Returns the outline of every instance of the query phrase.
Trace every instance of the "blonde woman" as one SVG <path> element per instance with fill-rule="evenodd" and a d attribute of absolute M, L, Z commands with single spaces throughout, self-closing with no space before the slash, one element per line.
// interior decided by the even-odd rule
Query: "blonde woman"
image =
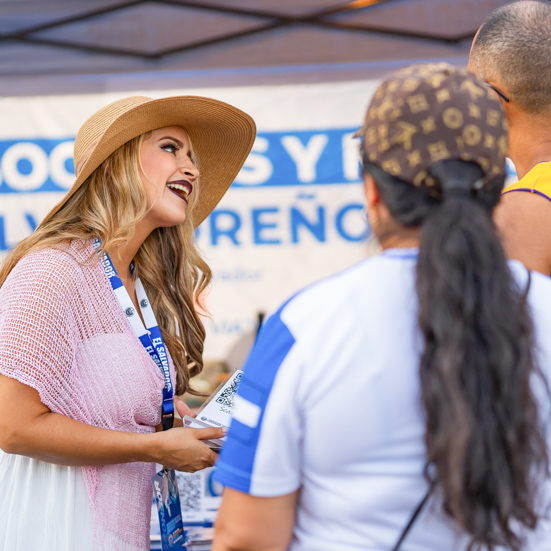
<path fill-rule="evenodd" d="M 194 229 L 218 203 L 246 159 L 254 140 L 255 128 L 252 118 L 230 105 L 206 98 L 186 96 L 157 99 L 135 97 L 119 100 L 98 111 L 84 123 L 75 140 L 76 182 L 65 197 L 46 217 L 36 231 L 14 249 L 0 270 L 0 549 L 12 551 L 85 551 L 96 549 L 139 551 L 149 550 L 149 522 L 154 464 L 191 472 L 212 465 L 217 457 L 202 440 L 222 436 L 218 429 L 191 430 L 173 425 L 173 396 L 189 389 L 189 379 L 201 370 L 205 332 L 193 302 L 208 285 L 212 274 L 193 244 Z M 178 411 L 188 412 L 183 402 L 176 402 Z"/>

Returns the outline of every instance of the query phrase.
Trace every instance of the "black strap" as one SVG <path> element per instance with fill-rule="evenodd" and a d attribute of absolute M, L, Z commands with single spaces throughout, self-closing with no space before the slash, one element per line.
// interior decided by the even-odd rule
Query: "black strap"
<path fill-rule="evenodd" d="M 162 408 L 161 415 L 161 419 L 162 429 L 163 431 L 168 430 L 172 428 L 174 423 L 174 416 L 175 418 L 174 411 L 170 413 L 165 413 L 164 408 Z"/>
<path fill-rule="evenodd" d="M 430 487 L 414 511 L 412 515 L 407 524 L 403 530 L 396 544 L 392 549 L 392 551 L 398 551 L 403 542 L 407 536 L 410 530 L 419 516 L 422 511 L 432 492 L 434 488 L 434 483 Z"/>

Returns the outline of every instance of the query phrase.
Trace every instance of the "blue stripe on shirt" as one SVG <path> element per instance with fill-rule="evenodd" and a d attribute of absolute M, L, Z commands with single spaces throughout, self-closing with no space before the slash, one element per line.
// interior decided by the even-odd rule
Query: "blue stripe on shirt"
<path fill-rule="evenodd" d="M 230 425 L 230 429 L 213 477 L 222 484 L 245 493 L 250 493 L 252 472 L 266 405 L 276 376 L 279 368 L 295 342 L 294 337 L 281 319 L 281 313 L 287 302 L 276 313 L 271 316 L 260 331 L 259 336 L 245 365 L 243 378 L 239 386 L 238 395 L 261 408 L 261 412 L 257 426 L 253 428 L 245 425 L 234 419 Z"/>

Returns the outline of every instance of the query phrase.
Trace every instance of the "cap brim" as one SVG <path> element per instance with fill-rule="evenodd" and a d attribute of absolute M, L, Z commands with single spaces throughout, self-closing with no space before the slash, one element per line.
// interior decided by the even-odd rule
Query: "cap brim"
<path fill-rule="evenodd" d="M 193 211 L 194 224 L 196 228 L 217 205 L 235 178 L 246 159 L 253 145 L 256 133 L 256 127 L 252 118 L 242 111 L 228 104 L 214 99 L 195 96 L 175 96 L 147 101 L 130 109 L 113 121 L 102 134 L 71 188 L 59 203 L 46 215 L 41 224 L 52 218 L 66 203 L 71 196 L 104 160 L 126 142 L 144 133 L 167 126 L 180 126 L 187 131 L 198 159 L 200 171 L 200 184 L 199 195 Z"/>

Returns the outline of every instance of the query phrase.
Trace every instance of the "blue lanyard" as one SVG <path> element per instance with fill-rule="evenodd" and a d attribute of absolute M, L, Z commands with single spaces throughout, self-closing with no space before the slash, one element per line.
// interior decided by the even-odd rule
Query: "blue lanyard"
<path fill-rule="evenodd" d="M 174 392 L 171 380 L 170 370 L 166 348 L 152 308 L 149 301 L 141 280 L 138 278 L 136 282 L 136 293 L 139 305 L 146 327 L 145 327 L 136 311 L 133 303 L 114 267 L 106 251 L 100 254 L 102 265 L 117 298 L 126 316 L 136 335 L 152 359 L 163 374 L 165 382 L 163 390 L 162 417 L 162 426 L 164 431 L 172 428 L 174 417 L 174 406 L 173 402 Z M 101 247 L 101 240 L 97 238 L 92 241 L 92 245 L 96 251 Z M 130 268 L 133 272 L 133 264 Z"/>

